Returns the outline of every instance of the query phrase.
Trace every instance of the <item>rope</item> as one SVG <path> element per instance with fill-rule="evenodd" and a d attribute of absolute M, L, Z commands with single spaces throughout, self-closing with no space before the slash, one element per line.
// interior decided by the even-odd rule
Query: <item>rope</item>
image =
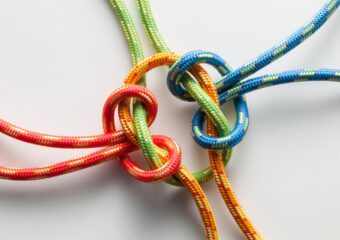
<path fill-rule="evenodd" d="M 255 89 L 288 82 L 312 80 L 338 80 L 340 70 L 301 70 L 269 75 L 253 79 L 245 80 L 246 78 L 292 50 L 313 34 L 324 24 L 340 5 L 340 0 L 329 0 L 322 8 L 309 22 L 294 33 L 284 41 L 265 52 L 258 57 L 234 71 L 223 59 L 214 53 L 203 51 L 194 51 L 186 54 L 171 67 L 167 79 L 168 87 L 172 94 L 183 100 L 190 101 L 196 101 L 201 107 L 194 116 L 192 123 L 192 133 L 195 140 L 200 146 L 209 149 L 210 164 L 215 181 L 225 203 L 234 219 L 247 239 L 263 239 L 245 214 L 237 200 L 223 165 L 222 156 L 226 156 L 225 163 L 229 160 L 231 153 L 231 148 L 242 140 L 248 128 L 249 120 L 248 108 L 244 94 Z M 232 131 L 227 120 L 219 108 L 218 103 L 212 98 L 199 86 L 199 82 L 187 75 L 188 71 L 202 62 L 213 66 L 223 77 L 214 84 L 219 94 L 219 100 L 222 105 L 233 98 L 237 116 L 236 125 Z M 151 11 L 149 0 L 136 0 L 143 24 L 150 39 L 156 51 L 161 52 L 169 51 L 169 48 L 159 32 Z M 208 117 L 207 135 L 203 130 L 204 120 Z M 225 150 L 223 152 L 215 150 Z"/>
<path fill-rule="evenodd" d="M 146 31 L 155 49 L 158 53 L 144 60 L 140 41 L 133 22 L 123 0 L 111 0 L 112 6 L 120 22 L 128 44 L 134 66 L 125 79 L 123 86 L 112 92 L 105 102 L 102 115 L 103 129 L 104 133 L 92 136 L 64 136 L 52 135 L 30 131 L 0 119 L 0 132 L 24 142 L 56 148 L 102 148 L 85 156 L 42 167 L 30 168 L 17 168 L 0 166 L 0 178 L 12 180 L 33 180 L 53 177 L 90 167 L 111 160 L 116 160 L 133 178 L 145 182 L 165 181 L 170 184 L 184 187 L 193 196 L 204 227 L 206 239 L 218 239 L 218 233 L 213 212 L 205 194 L 199 183 L 205 182 L 213 178 L 226 205 L 235 221 L 248 240 L 263 239 L 243 210 L 234 193 L 225 168 L 232 154 L 232 148 L 242 141 L 247 131 L 249 123 L 249 116 L 247 104 L 244 94 L 262 88 L 287 83 L 307 81 L 340 81 L 340 70 L 332 69 L 296 70 L 250 78 L 250 76 L 295 48 L 319 29 L 330 17 L 340 5 L 340 0 L 329 0 L 309 22 L 285 40 L 246 64 L 234 70 L 217 54 L 206 51 L 193 51 L 181 56 L 171 52 L 161 35 L 154 20 L 148 0 L 137 0 L 137 5 Z M 192 134 L 195 141 L 208 151 L 210 166 L 193 174 L 181 164 L 181 151 L 176 142 L 166 136 L 150 134 L 149 129 L 157 115 L 157 103 L 155 98 L 146 87 L 146 72 L 163 65 L 168 66 L 167 84 L 171 93 L 179 99 L 197 102 L 200 107 L 194 115 L 192 122 Z M 220 105 L 232 100 L 234 102 L 237 118 L 233 130 L 220 108 Z M 128 154 L 140 148 L 151 170 L 144 170 L 130 158 Z M 215 83 L 200 64 L 204 63 L 212 66 L 223 76 Z M 123 130 L 117 130 L 115 124 L 115 113 L 116 109 Z M 202 130 L 207 120 L 207 133 Z"/>

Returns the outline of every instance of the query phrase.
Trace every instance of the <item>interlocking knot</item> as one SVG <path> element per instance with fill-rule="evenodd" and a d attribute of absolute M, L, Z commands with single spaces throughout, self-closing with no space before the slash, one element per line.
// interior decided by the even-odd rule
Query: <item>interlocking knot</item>
<path fill-rule="evenodd" d="M 207 181 L 213 177 L 220 193 L 234 219 L 248 240 L 258 240 L 262 238 L 244 212 L 233 191 L 226 172 L 225 167 L 231 156 L 232 148 L 242 141 L 247 131 L 249 122 L 249 116 L 247 104 L 244 94 L 260 88 L 293 82 L 324 80 L 333 81 L 340 81 L 340 71 L 332 69 L 302 70 L 296 70 L 250 78 L 248 77 L 290 51 L 310 36 L 324 24 L 340 4 L 340 0 L 329 0 L 312 20 L 285 40 L 238 69 L 234 70 L 218 55 L 207 51 L 192 51 L 182 56 L 169 52 L 158 32 L 147 3 L 139 0 L 138 4 L 147 30 L 157 50 L 166 52 L 160 53 L 142 61 L 133 68 L 127 76 L 122 87 L 115 90 L 107 99 L 103 109 L 102 120 L 104 134 L 92 136 L 59 136 L 33 132 L 16 126 L 0 119 L 0 132 L 19 140 L 44 146 L 59 148 L 96 148 L 101 147 L 101 149 L 85 156 L 61 162 L 53 165 L 34 168 L 15 168 L 0 166 L 0 178 L 15 180 L 31 180 L 52 177 L 83 169 L 115 158 L 132 177 L 144 182 L 165 181 L 171 184 L 185 187 L 191 193 L 196 204 L 203 222 L 207 239 L 219 239 L 213 213 L 209 203 L 199 183 Z M 154 122 L 157 112 L 157 101 L 149 90 L 139 85 L 143 83 L 143 78 L 150 70 L 166 64 L 170 69 L 167 78 L 167 85 L 172 94 L 185 101 L 196 101 L 200 107 L 194 115 L 192 122 L 192 135 L 197 143 L 208 150 L 210 165 L 192 174 L 181 163 L 181 150 L 177 143 L 168 137 L 160 135 L 152 135 L 149 131 L 149 126 Z M 124 4 L 119 1 L 112 1 L 115 10 L 120 19 L 132 52 L 134 64 L 142 59 L 143 55 L 130 18 Z M 233 130 L 220 108 L 220 105 L 233 100 L 237 117 Z M 151 170 L 145 170 L 141 168 L 129 157 L 129 153 L 138 149 L 142 151 Z M 214 83 L 201 64 L 208 64 L 214 67 L 223 78 Z M 123 130 L 117 130 L 115 120 L 115 113 L 116 109 Z M 207 128 L 206 133 L 203 129 L 206 121 Z"/>
<path fill-rule="evenodd" d="M 27 142 L 40 145 L 59 148 L 87 148 L 104 147 L 103 149 L 82 157 L 69 160 L 52 165 L 34 168 L 13 168 L 0 166 L 0 177 L 15 180 L 30 180 L 46 178 L 60 175 L 89 167 L 114 158 L 118 160 L 121 166 L 131 175 L 140 181 L 149 182 L 164 180 L 171 176 L 177 171 L 181 161 L 181 154 L 180 147 L 171 139 L 165 136 L 159 135 L 153 135 L 152 140 L 159 148 L 164 149 L 164 156 L 167 160 L 164 165 L 156 169 L 150 170 L 144 170 L 139 167 L 138 164 L 131 160 L 127 153 L 137 150 L 138 147 L 129 141 L 124 130 L 116 130 L 115 124 L 114 113 L 120 103 L 131 98 L 139 99 L 143 104 L 148 113 L 147 121 L 150 126 L 155 119 L 157 112 L 157 103 L 155 98 L 149 90 L 141 86 L 123 86 L 116 90 L 108 97 L 103 110 L 103 126 L 105 134 L 93 136 L 74 137 L 64 136 L 57 136 L 38 133 L 26 130 L 0 119 L 0 131 L 14 138 Z"/>
<path fill-rule="evenodd" d="M 248 79 L 244 79 L 263 67 L 262 62 L 264 61 L 268 62 L 267 58 L 273 58 L 277 56 L 276 47 L 269 51 L 261 57 L 249 63 L 234 71 L 221 57 L 214 53 L 205 51 L 193 51 L 186 54 L 171 67 L 167 79 L 168 87 L 172 94 L 180 99 L 187 101 L 191 101 L 196 100 L 201 107 L 194 115 L 192 122 L 192 133 L 195 140 L 198 144 L 204 148 L 215 150 L 226 150 L 231 148 L 241 142 L 247 132 L 249 121 L 249 115 L 247 103 L 244 94 L 259 89 L 270 86 L 294 82 L 327 80 L 326 81 L 340 81 L 340 73 L 337 69 L 297 70 L 288 71 L 275 74 L 270 74 Z M 203 93 L 198 94 L 192 91 L 188 92 L 188 87 L 193 88 L 183 76 L 188 70 L 197 64 L 204 64 L 202 63 L 211 65 L 222 75 L 222 79 L 215 83 L 216 90 L 219 94 L 218 96 L 220 104 L 224 104 L 228 101 L 233 100 L 236 112 L 236 123 L 232 130 L 228 129 L 226 120 L 220 109 L 207 98 L 202 96 Z M 210 117 L 219 131 L 220 137 L 213 137 L 204 133 L 203 128 L 206 115 Z"/>
<path fill-rule="evenodd" d="M 200 95 L 198 95 L 195 100 L 198 102 L 201 107 L 194 115 L 192 123 L 192 131 L 195 141 L 201 146 L 208 149 L 219 150 L 225 150 L 234 146 L 240 142 L 245 135 L 248 128 L 249 117 L 247 104 L 244 96 L 240 95 L 234 98 L 234 103 L 236 111 L 237 117 L 236 123 L 234 128 L 231 132 L 227 127 L 227 121 L 221 111 L 217 106 Z M 192 101 L 192 97 L 194 93 L 188 93 L 187 89 L 182 85 L 184 80 L 186 85 L 187 83 L 182 77 L 185 72 L 193 66 L 197 64 L 208 64 L 212 66 L 224 77 L 233 72 L 232 68 L 218 55 L 210 52 L 202 51 L 193 51 L 186 54 L 171 67 L 167 79 L 168 87 L 172 94 L 181 99 Z M 210 117 L 219 131 L 220 137 L 212 137 L 205 134 L 203 130 L 204 122 L 206 118 L 206 114 Z M 228 88 L 234 87 L 236 83 L 232 84 L 234 85 L 229 84 Z M 215 85 L 217 92 L 219 87 Z M 220 96 L 218 101 L 222 102 Z"/>

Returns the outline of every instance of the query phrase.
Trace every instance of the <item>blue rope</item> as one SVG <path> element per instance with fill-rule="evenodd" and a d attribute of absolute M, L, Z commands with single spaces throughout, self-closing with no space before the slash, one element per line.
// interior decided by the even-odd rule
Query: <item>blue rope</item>
<path fill-rule="evenodd" d="M 189 68 L 196 64 L 206 63 L 214 67 L 223 77 L 215 83 L 219 96 L 220 103 L 223 104 L 228 101 L 233 100 L 235 105 L 237 120 L 234 128 L 228 135 L 219 137 L 211 137 L 205 134 L 203 130 L 204 123 L 206 116 L 205 112 L 201 109 L 196 112 L 192 121 L 192 133 L 196 142 L 204 148 L 218 150 L 225 150 L 236 145 L 242 140 L 246 133 L 248 128 L 249 118 L 247 103 L 244 94 L 264 87 L 294 82 L 309 81 L 340 81 L 340 70 L 330 69 L 302 70 L 293 70 L 275 74 L 271 74 L 249 79 L 245 79 L 263 68 L 295 48 L 319 29 L 324 24 L 340 5 L 340 0 L 329 0 L 322 8 L 312 19 L 309 23 L 302 27 L 290 36 L 284 41 L 265 52 L 253 60 L 237 69 L 233 70 L 221 57 L 214 53 L 199 50 L 190 52 L 186 54 L 177 62 L 170 69 L 167 79 L 168 87 L 173 95 L 184 100 L 191 100 L 189 95 L 180 82 L 183 75 Z"/>

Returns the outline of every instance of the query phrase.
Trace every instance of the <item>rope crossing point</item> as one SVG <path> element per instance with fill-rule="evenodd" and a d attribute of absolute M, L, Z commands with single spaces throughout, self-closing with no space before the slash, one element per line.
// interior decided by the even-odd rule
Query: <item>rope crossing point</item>
<path fill-rule="evenodd" d="M 105 103 L 102 115 L 104 133 L 96 136 L 61 136 L 39 133 L 27 130 L 0 119 L 0 132 L 21 141 L 44 146 L 59 148 L 103 148 L 88 155 L 48 166 L 33 168 L 16 168 L 0 166 L 0 178 L 12 180 L 33 180 L 53 177 L 86 168 L 110 160 L 115 160 L 132 176 L 138 180 L 145 182 L 165 181 L 170 184 L 185 187 L 194 199 L 204 227 L 206 239 L 218 239 L 218 233 L 213 212 L 204 192 L 199 183 L 214 179 L 225 203 L 235 221 L 248 240 L 263 239 L 243 210 L 232 189 L 225 167 L 231 156 L 233 147 L 241 142 L 247 131 L 249 123 L 249 116 L 247 104 L 244 94 L 265 87 L 288 83 L 306 81 L 340 81 L 340 70 L 334 69 L 294 70 L 252 78 L 248 78 L 253 74 L 292 50 L 318 30 L 330 17 L 340 5 L 340 0 L 329 0 L 309 22 L 286 39 L 248 63 L 234 70 L 217 54 L 205 51 L 192 51 L 182 56 L 172 53 L 157 29 L 148 0 L 136 0 L 144 26 L 155 49 L 158 53 L 144 60 L 139 39 L 132 20 L 123 0 L 111 0 L 113 8 L 120 21 L 130 49 L 134 66 L 124 81 L 124 85 L 113 92 Z M 192 122 L 192 133 L 195 141 L 202 147 L 208 150 L 210 166 L 193 174 L 181 164 L 181 149 L 171 138 L 160 135 L 151 135 L 148 128 L 156 118 L 157 110 L 157 100 L 146 87 L 145 73 L 164 64 L 170 68 L 166 81 L 171 93 L 180 99 L 187 101 L 196 101 L 200 107 L 194 115 Z M 220 109 L 220 105 L 232 100 L 234 102 L 237 118 L 233 129 Z M 141 149 L 151 169 L 143 171 L 128 155 L 128 153 Z M 200 64 L 208 64 L 214 67 L 223 77 L 215 83 Z M 122 130 L 116 130 L 114 114 L 117 109 Z M 202 130 L 207 120 L 207 134 Z"/>
<path fill-rule="evenodd" d="M 82 169 L 116 158 L 124 169 L 131 175 L 140 181 L 149 182 L 163 180 L 173 175 L 180 165 L 181 153 L 179 146 L 174 141 L 167 137 L 159 135 L 153 136 L 153 140 L 156 145 L 165 149 L 167 153 L 166 156 L 168 160 L 162 167 L 154 170 L 143 170 L 134 162 L 129 158 L 127 154 L 138 149 L 125 137 L 124 131 L 116 131 L 114 123 L 114 113 L 119 103 L 125 99 L 132 97 L 140 99 L 143 103 L 148 113 L 148 122 L 150 126 L 155 119 L 157 112 L 157 103 L 155 97 L 145 88 L 141 86 L 130 86 L 120 88 L 114 91 L 108 98 L 105 104 L 103 112 L 103 126 L 105 134 L 96 136 L 72 137 L 47 135 L 26 130 L 4 121 L 0 119 L 0 131 L 5 134 L 14 138 L 30 143 L 51 147 L 74 148 L 89 148 L 101 146 L 108 146 L 103 149 L 82 157 L 69 160 L 56 164 L 48 166 L 33 168 L 13 168 L 0 166 L 0 178 L 12 180 L 33 180 L 53 177 Z"/>

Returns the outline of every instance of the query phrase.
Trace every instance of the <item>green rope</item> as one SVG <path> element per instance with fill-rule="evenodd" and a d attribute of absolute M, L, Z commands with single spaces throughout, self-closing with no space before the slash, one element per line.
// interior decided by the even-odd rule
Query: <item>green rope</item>
<path fill-rule="evenodd" d="M 133 107 L 133 113 L 134 123 L 138 141 L 143 152 L 150 167 L 155 168 L 160 168 L 163 164 L 157 153 L 150 134 L 146 119 L 146 113 L 144 107 L 140 102 L 136 101 Z M 128 43 L 132 58 L 134 66 L 144 59 L 142 48 L 136 29 L 128 10 L 123 0 L 110 0 L 114 10 L 120 22 Z M 189 75 L 185 74 L 183 77 L 183 84 L 191 95 L 200 103 L 203 108 L 209 110 L 206 112 L 215 113 L 209 115 L 214 119 L 220 134 L 227 134 L 230 130 L 230 125 L 218 108 L 211 99 L 201 88 L 197 82 Z M 137 5 L 146 31 L 153 45 L 157 52 L 166 52 L 170 51 L 169 47 L 167 46 L 158 29 L 153 16 L 149 2 L 146 0 L 137 0 Z M 210 167 L 203 169 L 192 174 L 198 182 L 206 182 L 212 178 L 212 173 Z M 167 183 L 178 186 L 182 185 L 176 177 L 172 177 L 167 180 Z M 224 161 L 226 164 L 231 155 L 231 148 L 224 155 Z M 145 79 L 141 83 L 145 85 Z"/>
<path fill-rule="evenodd" d="M 148 163 L 151 168 L 160 168 L 163 164 L 157 153 L 153 143 L 152 139 L 147 123 L 145 110 L 142 104 L 138 101 L 136 101 L 133 107 L 133 111 L 134 123 L 138 141 Z M 110 0 L 112 6 L 120 22 L 121 26 L 123 30 L 128 43 L 129 49 L 132 56 L 132 61 L 134 65 L 135 65 L 142 61 L 144 57 L 139 37 L 132 19 L 126 6 L 123 0 Z M 166 182 L 173 185 L 181 185 L 181 184 L 176 177 L 170 177 Z M 145 77 L 140 84 L 146 85 Z"/>
<path fill-rule="evenodd" d="M 216 116 L 219 120 L 214 121 L 216 125 L 218 131 L 220 135 L 225 135 L 229 133 L 231 129 L 228 121 L 220 110 L 207 94 L 203 90 L 195 80 L 188 74 L 184 74 L 182 78 L 182 83 L 187 90 L 198 103 L 203 107 L 213 120 L 214 120 Z M 136 0 L 142 22 L 149 38 L 151 41 L 154 48 L 157 52 L 167 52 L 171 51 L 165 42 L 161 35 L 154 18 L 152 12 L 150 4 L 148 0 Z M 194 176 L 198 182 L 206 182 L 212 178 L 212 173 L 210 167 L 204 169 L 193 173 Z M 230 158 L 232 153 L 232 149 L 228 149 L 223 155 L 224 164 L 227 164 Z M 211 114 L 208 113 L 215 113 Z"/>

